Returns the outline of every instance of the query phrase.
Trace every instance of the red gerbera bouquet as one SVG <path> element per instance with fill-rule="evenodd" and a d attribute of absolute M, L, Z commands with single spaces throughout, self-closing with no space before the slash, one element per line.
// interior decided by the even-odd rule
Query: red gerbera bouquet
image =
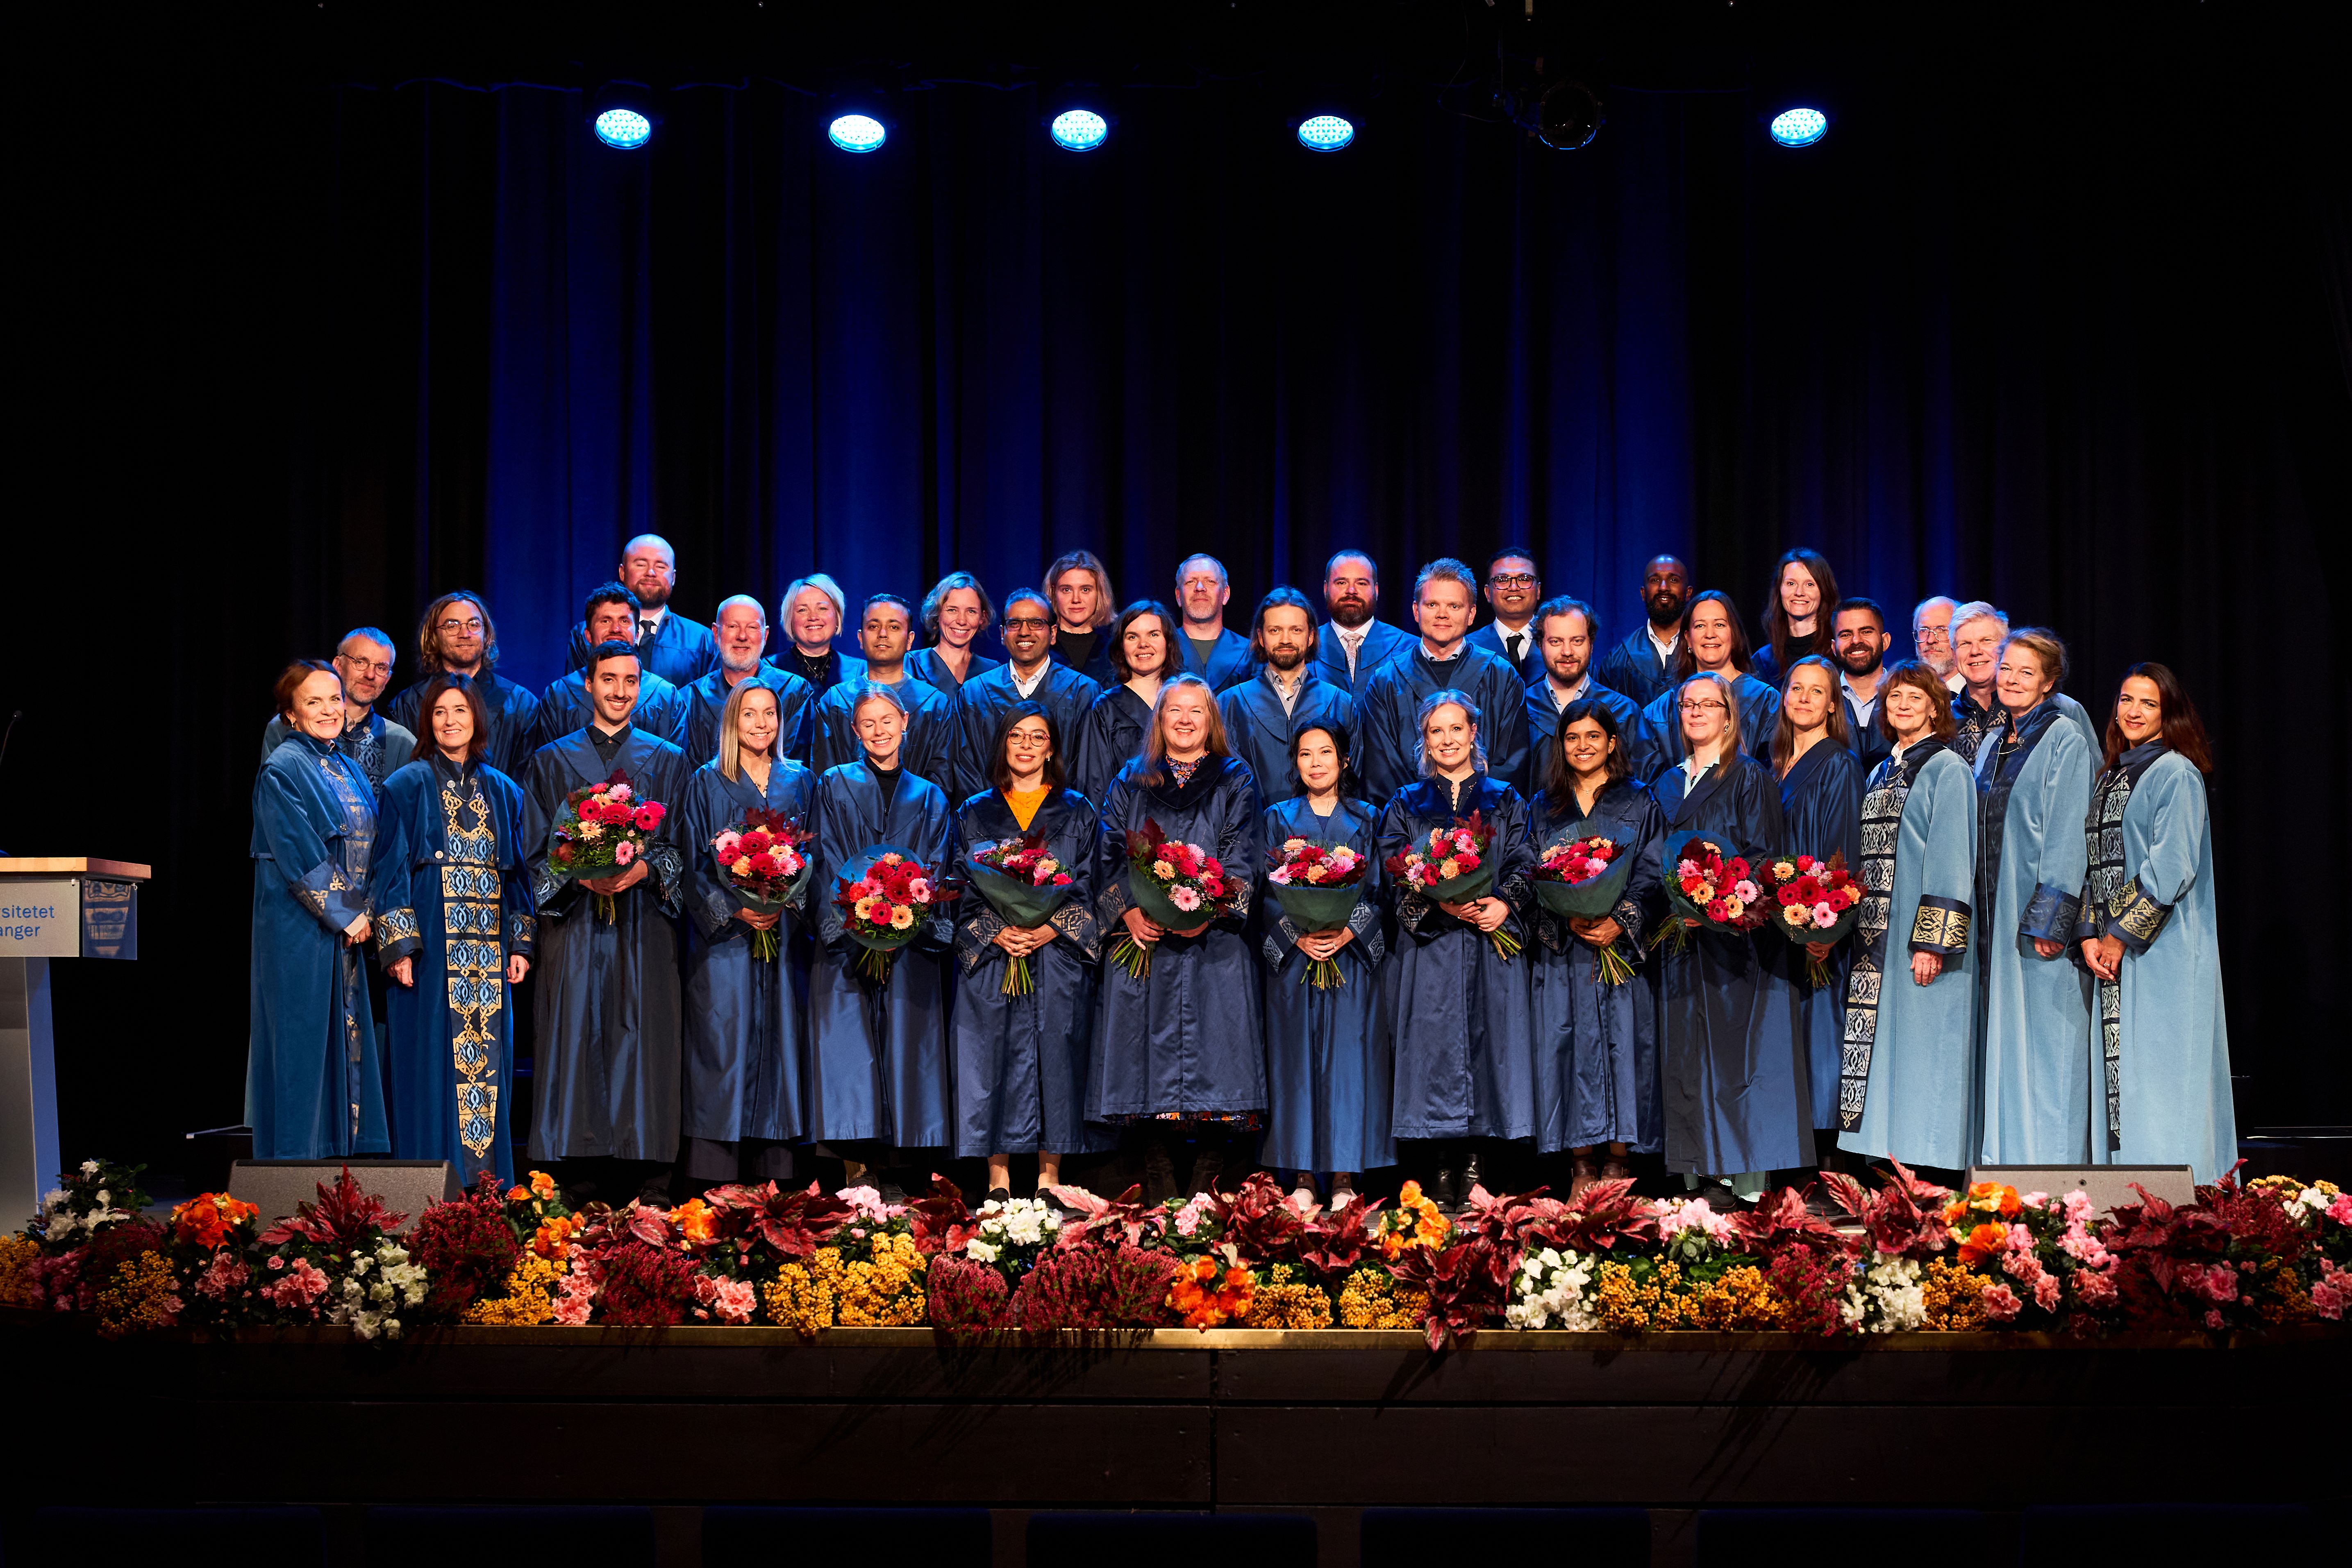
<path fill-rule="evenodd" d="M 1595 920 L 1611 915 L 1630 879 L 1634 859 L 1613 840 L 1597 834 L 1558 841 L 1544 851 L 1533 875 L 1538 900 L 1555 915 Z M 1611 985 L 1622 984 L 1633 978 L 1633 966 L 1613 946 L 1596 949 L 1601 983 Z"/>
<path fill-rule="evenodd" d="M 724 875 L 726 890 L 742 906 L 757 913 L 783 910 L 798 902 L 812 865 L 801 847 L 812 837 L 782 813 L 754 809 L 747 811 L 743 826 L 722 831 L 712 842 L 713 858 Z M 750 944 L 754 958 L 772 962 L 781 949 L 775 930 L 752 931 Z"/>
<path fill-rule="evenodd" d="M 1824 860 L 1806 854 L 1768 861 L 1761 868 L 1764 881 L 1775 905 L 1772 924 L 1782 936 L 1795 944 L 1832 943 L 1843 939 L 1857 923 L 1864 888 L 1846 868 L 1840 850 Z M 1825 961 L 1808 959 L 1808 977 L 1816 991 L 1827 985 L 1832 976 Z"/>
<path fill-rule="evenodd" d="M 919 937 L 934 904 L 942 900 L 932 870 L 906 852 L 882 845 L 864 851 L 848 863 L 837 883 L 834 903 L 845 911 L 845 931 L 865 950 L 858 960 L 858 973 L 880 983 L 887 983 L 897 952 Z"/>
<path fill-rule="evenodd" d="M 1476 810 L 1466 818 L 1457 818 L 1449 826 L 1433 829 L 1423 847 L 1388 857 L 1385 867 L 1400 884 L 1420 892 L 1434 902 L 1464 902 L 1490 895 L 1495 875 L 1491 858 L 1493 828 Z M 1507 930 L 1499 927 L 1486 935 L 1497 953 L 1506 962 L 1521 950 L 1521 942 Z"/>
<path fill-rule="evenodd" d="M 1267 880 L 1285 914 L 1307 935 L 1344 930 L 1360 898 L 1360 888 L 1370 866 L 1369 858 L 1344 843 L 1328 846 L 1294 836 L 1281 844 L 1282 859 L 1268 873 Z M 1345 984 L 1345 976 L 1334 958 L 1310 962 L 1303 979 L 1320 990 Z"/>
<path fill-rule="evenodd" d="M 1700 829 L 1670 836 L 1664 844 L 1663 862 L 1668 869 L 1664 880 L 1671 910 L 1653 943 L 1672 939 L 1675 952 L 1681 952 L 1688 941 L 1683 921 L 1687 918 L 1717 931 L 1741 933 L 1754 931 L 1764 922 L 1763 890 L 1747 859 L 1734 853 L 1728 856 Z"/>
<path fill-rule="evenodd" d="M 549 865 L 562 878 L 586 879 L 625 869 L 644 854 L 665 818 L 667 808 L 659 803 L 639 798 L 623 771 L 617 769 L 604 784 L 572 790 L 550 832 Z M 593 895 L 595 909 L 607 924 L 616 919 L 613 897 L 602 893 Z"/>
<path fill-rule="evenodd" d="M 1154 820 L 1147 819 L 1142 829 L 1127 834 L 1130 902 L 1153 921 L 1171 930 L 1186 930 L 1231 913 L 1239 901 L 1239 889 L 1233 887 L 1220 861 L 1200 846 L 1169 838 Z M 1137 980 L 1149 976 L 1153 951 L 1123 933 L 1115 942 L 1109 954 Z"/>
<path fill-rule="evenodd" d="M 1050 851 L 1045 834 L 979 844 L 968 858 L 970 866 L 982 874 L 970 879 L 1007 924 L 1027 930 L 1042 925 L 1070 894 L 1075 881 Z M 1032 967 L 1026 955 L 1009 957 L 1001 992 L 1008 995 L 1029 995 L 1034 989 Z"/>

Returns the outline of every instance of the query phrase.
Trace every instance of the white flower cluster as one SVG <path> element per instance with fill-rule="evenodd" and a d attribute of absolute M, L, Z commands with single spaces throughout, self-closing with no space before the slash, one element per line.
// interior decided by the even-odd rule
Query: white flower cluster
<path fill-rule="evenodd" d="M 2328 1212 L 2336 1201 L 2336 1194 L 2316 1186 L 2303 1188 L 2286 1206 L 2289 1216 L 2306 1228 L 2315 1226 L 2321 1217 Z"/>
<path fill-rule="evenodd" d="M 1590 1291 L 1595 1259 L 1589 1256 L 1546 1247 L 1524 1254 L 1514 1281 L 1514 1299 L 1505 1309 L 1506 1324 L 1514 1329 L 1540 1329 L 1549 1327 L 1583 1331 L 1599 1329 L 1599 1320 L 1591 1309 Z"/>
<path fill-rule="evenodd" d="M 1866 1332 L 1882 1333 L 1918 1329 L 1926 1322 L 1926 1305 L 1922 1288 L 1923 1268 L 1916 1262 L 1894 1254 L 1874 1253 L 1870 1266 L 1849 1283 L 1841 1311 L 1847 1329 Z"/>
<path fill-rule="evenodd" d="M 131 1211 L 112 1208 L 110 1191 L 100 1187 L 94 1194 L 94 1206 L 84 1215 L 73 1212 L 70 1195 L 63 1189 L 53 1189 L 44 1195 L 39 1219 L 45 1237 L 54 1244 L 72 1237 L 78 1231 L 94 1234 L 102 1226 L 136 1217 Z"/>
<path fill-rule="evenodd" d="M 349 1325 L 359 1338 L 371 1341 L 380 1335 L 400 1339 L 403 1326 L 397 1310 L 421 1305 L 427 1292 L 427 1271 L 410 1261 L 408 1251 L 388 1237 L 378 1240 L 373 1255 L 353 1253 L 340 1289 L 340 1298 L 326 1313 L 329 1321 Z"/>
<path fill-rule="evenodd" d="M 988 1203 L 978 1213 L 980 1234 L 966 1243 L 966 1256 L 982 1262 L 998 1262 L 1007 1247 L 1035 1248 L 1059 1230 L 1052 1209 L 1044 1202 L 1029 1198 L 1016 1198 L 1005 1203 Z"/>

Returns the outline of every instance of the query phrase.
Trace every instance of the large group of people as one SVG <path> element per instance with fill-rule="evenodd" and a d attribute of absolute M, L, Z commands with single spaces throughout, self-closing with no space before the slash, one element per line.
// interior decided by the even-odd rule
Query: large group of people
<path fill-rule="evenodd" d="M 1889 1158 L 1941 1173 L 1979 1164 L 2187 1164 L 2210 1181 L 2235 1160 L 2205 792 L 2212 763 L 2194 706 L 2164 665 L 2132 666 L 2102 722 L 2063 694 L 2065 646 L 1984 603 L 1931 597 L 1912 612 L 1913 658 L 1889 663 L 1889 617 L 1806 549 L 1781 557 L 1756 626 L 1671 555 L 1645 563 L 1642 624 L 1612 646 L 1590 604 L 1545 592 L 1530 550 L 1430 562 L 1412 579 L 1404 626 L 1381 620 L 1381 573 L 1359 550 L 1332 556 L 1317 595 L 1278 586 L 1235 628 L 1224 565 L 1202 553 L 1176 564 L 1173 599 L 1118 602 L 1104 562 L 1076 550 L 999 600 L 970 572 L 856 605 L 820 572 L 789 585 L 772 629 L 757 597 L 726 597 L 707 626 L 673 610 L 675 553 L 649 534 L 584 599 L 562 676 L 535 695 L 499 674 L 498 630 L 480 595 L 445 593 L 420 617 L 415 682 L 388 699 L 395 644 L 372 626 L 279 677 L 257 784 L 248 1114 L 259 1158 L 391 1153 L 514 1177 L 514 987 L 534 976 L 529 1155 L 633 1194 L 786 1176 L 813 1150 L 887 1187 L 951 1157 L 986 1161 L 990 1196 L 1009 1196 L 1016 1156 L 1053 1186 L 1066 1157 L 1127 1157 L 1155 1200 L 1275 1170 L 1303 1201 L 1349 1202 L 1365 1174 L 1400 1167 L 1455 1205 L 1514 1149 L 1559 1161 L 1570 1188 L 1624 1174 L 1637 1153 L 1731 1204 L 1809 1168 Z M 1688 829 L 1753 864 L 1806 854 L 1849 868 L 1863 892 L 1852 933 L 1831 944 L 1688 921 L 1671 906 L 1665 846 Z M 1223 890 L 1189 928 L 1160 924 L 1135 884 L 1129 837 L 1155 830 L 1217 858 Z M 864 951 L 837 890 L 890 850 L 919 864 L 931 897 L 887 963 Z M 626 783 L 647 847 L 590 877 L 569 870 L 551 832 L 583 791 Z M 1599 835 L 1633 867 L 1607 915 L 1556 915 L 1536 889 L 1547 848 Z M 1294 920 L 1267 879 L 1301 842 L 1357 854 L 1369 868 L 1344 920 Z M 980 894 L 971 858 L 1012 841 L 1042 846 L 1064 881 L 1049 913 L 1020 925 Z M 780 822 L 811 864 L 795 901 L 745 897 L 723 863 L 725 838 Z M 1484 892 L 1455 900 L 1393 869 L 1434 833 L 1475 819 L 1490 837 Z"/>

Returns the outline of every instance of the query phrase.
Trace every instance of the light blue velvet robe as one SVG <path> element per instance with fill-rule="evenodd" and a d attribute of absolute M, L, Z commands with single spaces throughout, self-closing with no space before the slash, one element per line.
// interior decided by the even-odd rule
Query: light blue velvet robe
<path fill-rule="evenodd" d="M 2063 952 L 2047 961 L 2037 956 L 2032 940 L 2045 936 L 2071 945 L 2087 867 L 2083 829 L 2095 765 L 2081 728 L 2061 711 L 2038 710 L 2025 717 L 2039 731 L 2021 763 L 2007 803 L 1997 851 L 1990 816 L 1980 821 L 1977 898 L 1983 1100 L 1979 1160 L 1986 1164 L 2071 1164 L 2089 1160 L 2093 1146 L 2095 1064 L 2087 974 Z M 2003 731 L 1998 727 L 1981 742 L 1976 763 L 1977 785 L 1987 812 Z M 2104 1128 L 2104 1097 L 2095 1110 Z"/>
<path fill-rule="evenodd" d="M 845 932 L 845 912 L 833 901 L 845 866 L 878 844 L 898 847 L 940 875 L 940 890 L 952 888 L 948 799 L 936 784 L 904 771 L 887 790 L 863 760 L 822 773 L 815 790 L 816 881 L 812 892 L 818 939 L 810 980 L 810 1137 L 830 1143 L 877 1141 L 898 1149 L 945 1148 L 952 1139 L 952 1086 L 948 1055 L 946 954 L 952 939 L 952 903 L 936 902 L 926 932 L 897 952 L 887 984 L 878 984 L 856 973 L 865 950 Z"/>
<path fill-rule="evenodd" d="M 362 772 L 340 748 L 299 733 L 281 743 L 257 774 L 253 789 L 253 887 L 246 1115 L 257 1159 L 310 1159 L 387 1152 L 389 1145 L 382 1072 L 363 967 L 365 952 L 345 943 L 343 929 L 373 908 L 372 868 L 379 833 L 373 795 Z"/>
<path fill-rule="evenodd" d="M 1381 997 L 1384 956 L 1383 910 L 1388 897 L 1373 807 L 1360 801 L 1340 801 L 1331 817 L 1318 817 L 1302 796 L 1269 805 L 1261 816 L 1262 868 L 1280 865 L 1283 843 L 1293 837 L 1354 849 L 1370 861 L 1357 906 L 1347 921 L 1354 938 L 1334 955 L 1346 984 L 1319 990 L 1305 980 L 1309 962 L 1295 946 L 1301 930 L 1284 914 L 1275 888 L 1261 882 L 1261 953 L 1268 966 L 1264 999 L 1270 1114 L 1260 1161 L 1286 1178 L 1297 1171 L 1357 1173 L 1396 1163 L 1391 1112 L 1393 1069 L 1388 1019 Z M 1345 700 L 1340 689 L 1319 680 L 1316 685 Z"/>
<path fill-rule="evenodd" d="M 1547 795 L 1536 795 L 1530 841 L 1537 858 L 1583 822 L 1591 825 L 1574 837 L 1596 834 L 1611 838 L 1635 861 L 1613 916 L 1625 930 L 1616 950 L 1637 968 L 1633 977 L 1618 985 L 1602 985 L 1596 950 L 1572 933 L 1566 920 L 1533 905 L 1532 971 L 1538 1149 L 1545 1153 L 1622 1142 L 1633 1152 L 1657 1152 L 1664 1141 L 1656 1009 L 1643 944 L 1664 910 L 1657 864 L 1664 820 L 1653 796 L 1627 780 L 1602 789 L 1589 815 L 1570 805 L 1566 814 L 1554 814 Z"/>
<path fill-rule="evenodd" d="M 1948 747 L 1920 763 L 1898 822 L 1884 966 L 1877 992 L 1876 1023 L 1866 1075 L 1866 1099 L 1856 1130 L 1840 1133 L 1839 1147 L 1858 1153 L 1957 1171 L 1974 1162 L 1980 1142 L 1980 1077 L 1976 1016 L 1981 960 L 1972 942 L 1955 951 L 1946 942 L 1916 940 L 1923 897 L 1952 900 L 1979 917 L 1972 906 L 1979 828 L 1975 781 L 1961 755 Z M 1912 953 L 1933 950 L 1944 959 L 1940 975 L 1926 988 L 1916 984 L 1909 970 Z M 1892 763 L 1882 762 L 1869 783 L 1877 788 Z"/>
<path fill-rule="evenodd" d="M 1287 714 L 1265 668 L 1219 693 L 1217 700 L 1232 751 L 1250 765 L 1266 806 L 1300 795 L 1302 788 L 1289 757 L 1290 739 L 1301 730 L 1317 725 L 1339 728 L 1351 749 L 1360 745 L 1355 702 L 1346 688 L 1324 679 L 1311 660 L 1304 668 L 1307 676 Z"/>
<path fill-rule="evenodd" d="M 1832 853 L 1842 853 L 1846 868 L 1858 876 L 1861 852 L 1860 824 L 1863 773 L 1853 752 L 1824 738 L 1801 756 L 1780 782 L 1783 830 L 1781 854 L 1810 854 L 1826 861 Z M 1813 1128 L 1831 1129 L 1837 1127 L 1837 1086 L 1843 1050 L 1845 985 L 1852 961 L 1853 936 L 1841 941 L 1825 960 L 1832 975 L 1827 986 L 1812 988 L 1804 948 L 1775 932 L 1759 940 L 1759 952 L 1788 984 L 1798 1005 L 1801 1035 L 1807 1046 Z"/>

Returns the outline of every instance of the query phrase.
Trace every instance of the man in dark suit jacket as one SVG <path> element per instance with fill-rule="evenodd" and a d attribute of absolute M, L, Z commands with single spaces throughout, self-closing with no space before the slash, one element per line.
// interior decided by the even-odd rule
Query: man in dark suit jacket
<path fill-rule="evenodd" d="M 718 666 L 717 647 L 708 627 L 670 611 L 667 605 L 677 577 L 674 552 L 667 541 L 656 535 L 642 534 L 627 542 L 615 577 L 638 601 L 635 637 L 642 668 L 675 687 L 686 687 Z M 567 669 L 579 670 L 586 664 L 591 642 L 583 627 L 575 627 L 570 643 Z"/>
<path fill-rule="evenodd" d="M 1323 677 L 1360 699 L 1372 673 L 1395 654 L 1413 643 L 1411 634 L 1374 618 L 1380 590 L 1376 566 L 1370 556 L 1360 550 L 1345 549 L 1329 557 L 1323 585 L 1328 618 L 1319 628 L 1316 658 Z"/>

